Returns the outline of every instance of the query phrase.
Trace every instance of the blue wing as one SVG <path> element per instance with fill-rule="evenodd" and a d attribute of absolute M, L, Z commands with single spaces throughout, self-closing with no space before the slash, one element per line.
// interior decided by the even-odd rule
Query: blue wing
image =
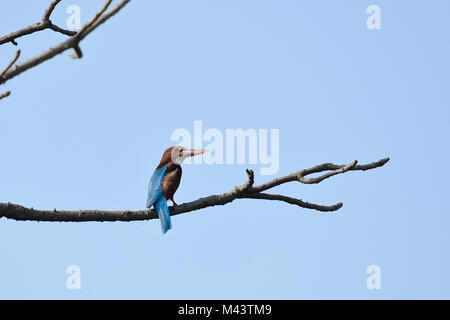
<path fill-rule="evenodd" d="M 163 179 L 165 175 L 166 169 L 166 165 L 164 165 L 164 166 L 160 168 L 155 170 L 150 180 L 148 188 L 147 207 L 149 208 L 156 203 L 159 199 L 163 197 L 162 184 Z"/>
<path fill-rule="evenodd" d="M 164 198 L 165 197 L 160 197 L 157 201 L 155 205 L 155 208 L 158 214 L 161 224 L 161 228 L 164 235 L 168 230 L 172 228 L 171 218 L 167 204 Z"/>

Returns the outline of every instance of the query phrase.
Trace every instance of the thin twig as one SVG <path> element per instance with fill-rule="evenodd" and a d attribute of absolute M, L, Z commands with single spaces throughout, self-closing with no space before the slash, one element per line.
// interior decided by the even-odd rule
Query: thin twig
<path fill-rule="evenodd" d="M 112 0 L 106 0 L 106 1 L 99 11 L 92 17 L 90 21 L 88 21 L 77 33 L 78 38 L 81 35 L 98 20 L 108 8 L 109 6 L 112 2 Z"/>
<path fill-rule="evenodd" d="M 20 56 L 21 52 L 21 50 L 17 50 L 17 51 L 14 57 L 10 62 L 0 73 L 0 85 L 3 82 L 3 80 L 2 82 L 3 77 L 6 73 L 16 61 L 17 61 Z"/>
<path fill-rule="evenodd" d="M 16 39 L 27 35 L 47 29 L 50 29 L 54 31 L 59 32 L 65 35 L 72 36 L 77 32 L 73 31 L 66 30 L 55 25 L 51 22 L 50 17 L 52 13 L 56 6 L 61 0 L 53 0 L 47 8 L 41 21 L 38 22 L 21 29 L 15 32 L 13 32 L 0 38 L 0 45 L 11 42 L 15 45 L 17 45 Z"/>
<path fill-rule="evenodd" d="M 0 95 L 0 100 L 7 97 L 11 94 L 11 91 L 7 91 L 1 94 Z"/>
<path fill-rule="evenodd" d="M 82 40 L 99 26 L 105 22 L 110 18 L 120 11 L 131 0 L 123 0 L 110 10 L 102 15 L 93 22 L 84 32 L 80 34 L 70 38 L 56 46 L 51 48 L 36 56 L 22 63 L 17 65 L 9 70 L 3 77 L 4 82 L 5 82 L 26 71 L 46 61 L 47 61 L 69 49 L 74 48 Z"/>

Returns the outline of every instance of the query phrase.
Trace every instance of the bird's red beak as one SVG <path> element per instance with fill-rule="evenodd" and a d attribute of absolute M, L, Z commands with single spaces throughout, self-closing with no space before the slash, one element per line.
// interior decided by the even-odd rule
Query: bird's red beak
<path fill-rule="evenodd" d="M 204 149 L 187 149 L 182 151 L 183 157 L 190 157 L 202 154 L 207 152 L 210 150 Z"/>

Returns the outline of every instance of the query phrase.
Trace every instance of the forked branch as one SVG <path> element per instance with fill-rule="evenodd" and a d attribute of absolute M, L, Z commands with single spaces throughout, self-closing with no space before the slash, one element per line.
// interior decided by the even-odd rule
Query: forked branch
<path fill-rule="evenodd" d="M 47 8 L 41 21 L 38 22 L 4 36 L 0 37 L 0 45 L 10 42 L 17 46 L 16 39 L 33 33 L 48 29 L 52 30 L 56 32 L 59 32 L 65 35 L 72 36 L 76 34 L 76 31 L 66 30 L 55 25 L 51 22 L 50 17 L 57 4 L 63 0 L 53 0 L 50 4 L 48 8 Z"/>

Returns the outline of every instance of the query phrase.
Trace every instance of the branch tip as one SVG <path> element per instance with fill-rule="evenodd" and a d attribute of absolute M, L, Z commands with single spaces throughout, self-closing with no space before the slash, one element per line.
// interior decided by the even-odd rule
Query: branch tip
<path fill-rule="evenodd" d="M 78 44 L 75 44 L 73 47 L 74 51 L 73 51 L 68 55 L 74 59 L 78 59 L 82 58 L 83 54 L 81 49 Z"/>

